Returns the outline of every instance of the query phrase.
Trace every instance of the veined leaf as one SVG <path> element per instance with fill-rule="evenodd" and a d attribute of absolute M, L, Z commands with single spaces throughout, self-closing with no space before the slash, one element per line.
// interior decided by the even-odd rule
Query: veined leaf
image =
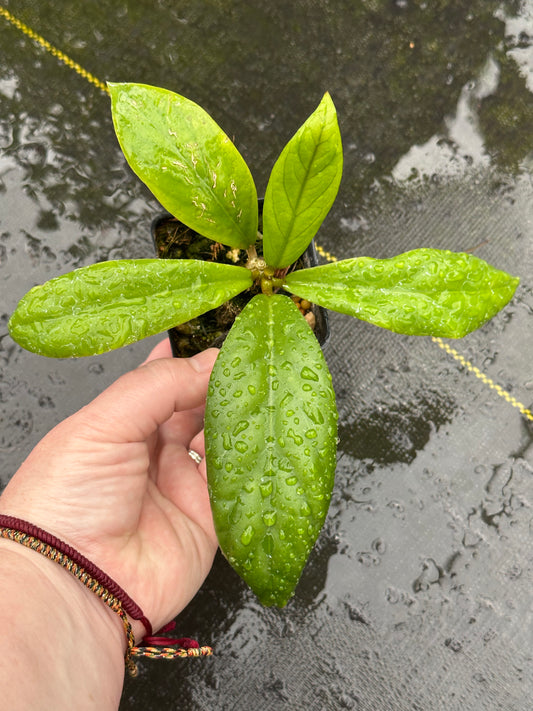
<path fill-rule="evenodd" d="M 212 118 L 197 104 L 173 92 L 160 88 L 134 83 L 109 83 L 115 131 L 126 159 L 133 170 L 165 208 L 181 221 L 201 234 L 231 247 L 245 249 L 256 242 L 258 216 L 256 188 L 246 163 L 232 142 Z"/>
<path fill-rule="evenodd" d="M 14 340 L 28 350 L 50 357 L 86 356 L 112 350 L 175 326 L 218 306 L 250 286 L 252 282 L 249 270 L 237 266 L 191 260 L 142 259 L 101 262 L 55 278 L 30 290 L 19 303 L 8 324 L 9 331 Z"/>
<path fill-rule="evenodd" d="M 221 349 L 211 377 L 206 410 L 205 431 L 208 480 L 212 508 L 220 546 L 230 563 L 265 605 L 284 606 L 290 597 L 325 519 L 332 491 L 336 460 L 336 409 L 330 374 L 315 336 L 290 298 L 282 295 L 257 295 L 241 312 Z"/>
<path fill-rule="evenodd" d="M 290 265 L 305 251 L 330 209 L 338 192 L 342 171 L 342 146 L 335 108 L 330 96 L 327 92 L 318 107 L 288 143 L 282 152 L 272 171 L 265 195 L 263 215 L 264 253 L 267 264 L 273 267 L 282 268 Z"/>
<path fill-rule="evenodd" d="M 292 273 L 286 277 L 287 288 L 292 292 L 321 306 L 350 315 L 399 333 L 411 335 L 429 335 L 454 338 L 459 338 L 483 325 L 507 304 L 515 292 L 519 279 L 495 268 L 478 258 L 469 254 L 431 249 L 417 249 L 389 259 L 355 258 Z"/>

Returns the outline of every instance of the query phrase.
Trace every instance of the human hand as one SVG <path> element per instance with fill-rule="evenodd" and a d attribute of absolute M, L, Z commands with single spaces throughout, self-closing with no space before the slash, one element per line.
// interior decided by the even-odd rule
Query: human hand
<path fill-rule="evenodd" d="M 204 457 L 203 414 L 209 376 L 217 353 L 214 348 L 189 359 L 172 359 L 168 340 L 157 346 L 143 365 L 120 378 L 87 406 L 58 425 L 36 446 L 7 486 L 0 499 L 0 512 L 29 521 L 67 542 L 112 577 L 141 608 L 156 630 L 182 610 L 198 590 L 210 569 L 217 546 L 208 497 L 204 460 L 198 466 L 187 453 L 191 448 Z M 133 626 L 137 641 L 145 634 L 142 625 L 136 622 Z"/>

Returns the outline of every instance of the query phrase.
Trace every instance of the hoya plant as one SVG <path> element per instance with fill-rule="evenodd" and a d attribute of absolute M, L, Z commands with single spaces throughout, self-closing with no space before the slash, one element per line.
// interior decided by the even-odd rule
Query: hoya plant
<path fill-rule="evenodd" d="M 210 381 L 205 416 L 206 459 L 209 491 L 216 529 L 223 554 L 265 605 L 284 606 L 291 596 L 326 516 L 332 491 L 336 461 L 337 415 L 330 373 L 315 335 L 290 294 L 402 334 L 460 338 L 488 321 L 511 300 L 519 280 L 469 254 L 421 248 L 387 259 L 360 257 L 296 271 L 291 267 L 307 248 L 330 209 L 338 191 L 342 169 L 342 146 L 335 108 L 328 93 L 285 147 L 272 170 L 264 198 L 262 234 L 258 234 L 258 203 L 255 185 L 246 163 L 230 139 L 204 110 L 188 99 L 164 89 L 133 83 L 109 84 L 115 130 L 127 162 L 163 206 L 190 229 L 231 250 L 247 250 L 246 265 L 212 263 L 194 259 L 128 259 L 98 263 L 55 278 L 27 292 L 9 321 L 10 334 L 22 347 L 46 356 L 73 357 L 99 354 L 184 323 L 246 291 L 257 291 L 236 319 L 218 355 Z"/>

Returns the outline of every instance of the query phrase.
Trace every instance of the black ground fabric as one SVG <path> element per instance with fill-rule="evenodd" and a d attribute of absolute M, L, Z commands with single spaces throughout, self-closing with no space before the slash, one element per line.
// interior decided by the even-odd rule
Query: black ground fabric
<path fill-rule="evenodd" d="M 0 448 L 2 484 L 6 483 L 32 447 L 48 430 L 145 357 L 159 337 L 102 356 L 58 362 L 22 351 L 7 335 L 6 320 L 29 287 L 68 270 L 104 259 L 153 256 L 149 223 L 161 209 L 126 166 L 113 133 L 109 101 L 96 80 L 135 81 L 171 88 L 204 106 L 233 139 L 250 166 L 261 196 L 279 151 L 329 90 L 337 108 L 346 161 L 339 196 L 316 239 L 322 261 L 355 256 L 387 257 L 420 246 L 471 252 L 522 279 L 512 303 L 485 327 L 457 342 L 400 336 L 341 315 L 331 315 L 331 337 L 324 351 L 333 375 L 340 414 L 337 476 L 330 512 L 292 601 L 282 610 L 262 607 L 221 556 L 194 601 L 177 619 L 179 634 L 214 646 L 213 658 L 176 661 L 141 661 L 139 678 L 126 682 L 120 711 L 221 710 L 494 711 L 529 711 L 533 689 L 533 326 L 533 1 L 297 0 L 97 0 L 6 0 L 0 5 L 25 24 L 17 26 L 0 15 Z M 32 29 L 77 64 L 67 64 L 29 36 Z"/>

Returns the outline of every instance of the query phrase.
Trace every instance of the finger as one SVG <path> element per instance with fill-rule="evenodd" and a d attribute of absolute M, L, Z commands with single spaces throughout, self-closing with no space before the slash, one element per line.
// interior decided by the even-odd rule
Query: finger
<path fill-rule="evenodd" d="M 169 462 L 163 463 L 157 481 L 157 485 L 160 492 L 191 520 L 196 522 L 205 530 L 211 532 L 213 525 L 206 479 L 205 473 L 201 471 L 204 465 L 196 465 L 185 452 L 180 456 L 172 458 L 170 467 Z M 216 537 L 213 529 L 212 536 L 216 542 Z"/>
<path fill-rule="evenodd" d="M 205 457 L 205 450 L 204 433 L 203 429 L 192 438 L 189 445 L 189 449 L 191 449 L 199 454 L 200 456 Z"/>
<path fill-rule="evenodd" d="M 199 474 L 200 474 L 204 481 L 207 481 L 207 472 L 205 456 L 205 449 L 204 430 L 202 429 L 191 441 L 189 445 L 189 449 L 194 451 L 198 453 L 202 458 L 201 462 L 197 465 Z"/>
<path fill-rule="evenodd" d="M 172 357 L 172 351 L 169 338 L 166 338 L 157 344 L 152 350 L 146 359 L 140 365 L 144 365 L 149 362 L 156 359 L 163 358 L 168 358 Z"/>
<path fill-rule="evenodd" d="M 195 409 L 174 413 L 169 420 L 162 425 L 154 435 L 154 441 L 153 445 L 159 449 L 170 447 L 175 448 L 185 452 L 192 448 L 191 442 L 195 440 L 200 432 L 202 432 L 204 423 L 204 408 L 200 407 Z"/>
<path fill-rule="evenodd" d="M 184 359 L 156 359 L 122 376 L 75 416 L 79 421 L 79 425 L 85 427 L 85 436 L 95 436 L 99 441 L 114 442 L 143 441 L 176 412 L 193 409 L 203 405 L 205 401 L 209 376 L 217 354 L 216 349 L 209 349 L 192 358 Z"/>

